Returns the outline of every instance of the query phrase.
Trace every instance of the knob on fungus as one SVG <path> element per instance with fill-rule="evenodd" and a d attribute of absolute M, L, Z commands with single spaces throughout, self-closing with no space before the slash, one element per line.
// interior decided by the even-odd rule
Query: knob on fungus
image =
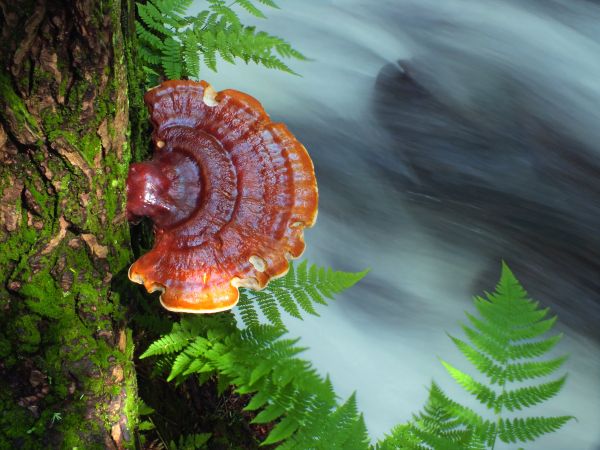
<path fill-rule="evenodd" d="M 160 301 L 166 309 L 179 312 L 208 313 L 230 309 L 238 302 L 239 288 L 263 289 L 270 280 L 287 273 L 289 259 L 299 257 L 304 249 L 303 228 L 314 225 L 317 213 L 317 188 L 312 162 L 306 150 L 282 123 L 272 123 L 259 102 L 249 95 L 231 89 L 216 93 L 207 82 L 167 81 L 146 93 L 145 99 L 154 129 L 152 137 L 155 148 L 152 160 L 131 165 L 127 182 L 128 220 L 148 216 L 154 223 L 155 247 L 137 260 L 129 270 L 129 279 L 145 286 L 149 292 L 162 291 Z"/>

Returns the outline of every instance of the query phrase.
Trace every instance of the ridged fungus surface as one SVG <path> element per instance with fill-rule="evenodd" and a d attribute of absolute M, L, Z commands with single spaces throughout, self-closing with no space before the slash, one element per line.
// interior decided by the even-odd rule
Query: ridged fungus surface
<path fill-rule="evenodd" d="M 155 247 L 137 260 L 129 270 L 129 279 L 145 286 L 149 293 L 160 289 L 162 306 L 174 312 L 210 313 L 230 309 L 238 302 L 239 288 L 263 289 L 270 279 L 284 275 L 288 269 L 288 259 L 300 257 L 304 249 L 303 229 L 312 226 L 316 220 L 318 196 L 313 164 L 306 150 L 282 123 L 272 123 L 258 100 L 232 89 L 216 93 L 207 82 L 167 81 L 147 92 L 145 97 L 154 129 L 152 137 L 155 149 L 152 160 L 131 165 L 127 182 L 128 218 L 134 221 L 145 215 L 153 220 L 155 235 Z"/>

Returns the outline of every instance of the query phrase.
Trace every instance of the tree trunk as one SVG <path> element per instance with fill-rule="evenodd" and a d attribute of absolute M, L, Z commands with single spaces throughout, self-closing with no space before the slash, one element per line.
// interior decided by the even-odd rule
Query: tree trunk
<path fill-rule="evenodd" d="M 129 232 L 125 211 L 125 183 L 131 152 L 128 88 L 129 34 L 132 5 L 116 0 L 75 0 L 71 2 L 56 0 L 0 0 L 0 429 L 0 448 L 134 448 L 133 430 L 136 419 L 136 388 L 131 335 L 125 327 L 125 277 L 131 258 Z"/>

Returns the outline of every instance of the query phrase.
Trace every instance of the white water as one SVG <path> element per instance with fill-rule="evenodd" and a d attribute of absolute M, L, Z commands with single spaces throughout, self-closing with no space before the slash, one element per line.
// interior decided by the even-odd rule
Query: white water
<path fill-rule="evenodd" d="M 204 77 L 218 89 L 235 88 L 256 96 L 275 120 L 284 121 L 308 148 L 316 165 L 321 197 L 319 220 L 315 228 L 306 232 L 310 261 L 347 270 L 372 269 L 366 279 L 327 308 L 320 308 L 321 317 L 288 322 L 292 335 L 302 335 L 303 343 L 311 347 L 306 356 L 324 373 L 329 373 L 340 395 L 346 398 L 355 389 L 371 435 L 378 438 L 420 409 L 427 397 L 426 388 L 433 378 L 452 396 L 466 400 L 439 363 L 438 356 L 474 373 L 451 343 L 444 331 L 460 336 L 464 310 L 472 310 L 470 297 L 495 287 L 503 257 L 534 298 L 558 312 L 565 337 L 556 352 L 572 354 L 564 368 L 571 374 L 560 396 L 532 411 L 532 415 L 576 415 L 578 420 L 525 448 L 555 450 L 600 450 L 600 74 L 600 7 L 591 1 L 575 0 L 385 0 L 283 0 L 281 11 L 268 11 L 270 19 L 257 25 L 285 38 L 314 60 L 292 65 L 302 78 L 250 66 L 220 64 L 218 75 L 205 70 Z M 397 61 L 401 60 L 410 77 L 403 77 Z"/>

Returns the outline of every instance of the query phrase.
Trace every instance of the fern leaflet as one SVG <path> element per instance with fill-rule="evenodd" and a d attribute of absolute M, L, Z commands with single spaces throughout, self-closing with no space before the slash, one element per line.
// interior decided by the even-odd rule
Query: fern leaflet
<path fill-rule="evenodd" d="M 266 17 L 262 10 L 256 6 L 255 0 L 237 0 L 230 4 L 222 0 L 207 0 L 207 9 L 194 16 L 185 15 L 193 0 L 149 0 L 145 3 L 137 3 L 136 33 L 139 40 L 139 53 L 144 65 L 144 71 L 147 75 L 147 84 L 155 83 L 161 78 L 176 79 L 186 77 L 193 79 L 199 79 L 201 69 L 200 60 L 211 70 L 216 71 L 218 54 L 227 62 L 234 63 L 237 58 L 247 63 L 252 62 L 266 67 L 293 73 L 289 66 L 283 62 L 282 58 L 305 60 L 304 56 L 283 39 L 242 24 L 233 6 L 242 8 L 253 16 L 262 19 Z M 260 4 L 272 8 L 279 8 L 273 0 L 257 0 Z"/>
<path fill-rule="evenodd" d="M 351 287 L 363 278 L 368 271 L 354 273 L 348 272 L 335 271 L 313 265 L 309 267 L 306 260 L 296 266 L 292 262 L 286 276 L 272 281 L 264 291 L 250 291 L 246 290 L 241 294 L 238 306 L 241 317 L 247 327 L 260 324 L 259 315 L 256 310 L 257 306 L 272 325 L 283 326 L 283 322 L 281 318 L 281 309 L 296 318 L 302 319 L 303 312 L 318 316 L 315 304 L 327 304 L 326 299 L 332 299 L 334 295 L 339 293 Z"/>
<path fill-rule="evenodd" d="M 282 443 L 281 448 L 299 449 L 310 448 L 368 449 L 368 441 L 363 420 L 356 410 L 355 400 L 352 396 L 345 405 L 338 405 L 330 381 L 320 377 L 308 362 L 296 357 L 303 349 L 297 345 L 297 340 L 284 338 L 284 330 L 270 325 L 258 325 L 240 331 L 233 321 L 221 321 L 215 332 L 213 327 L 217 323 L 214 317 L 186 317 L 173 327 L 173 331 L 152 344 L 142 357 L 153 355 L 172 358 L 169 380 L 181 381 L 192 374 L 211 373 L 218 376 L 219 380 L 225 386 L 232 383 L 240 394 L 251 394 L 252 398 L 245 410 L 259 411 L 252 422 L 263 423 L 279 421 L 266 438 L 264 444 Z M 327 429 L 327 441 L 322 440 L 323 431 Z"/>
<path fill-rule="evenodd" d="M 475 298 L 475 305 L 481 317 L 466 314 L 472 326 L 462 326 L 472 344 L 457 338 L 450 336 L 457 347 L 479 372 L 488 378 L 489 384 L 479 381 L 446 362 L 442 363 L 450 375 L 469 393 L 496 416 L 496 421 L 486 420 L 482 415 L 453 401 L 433 382 L 430 392 L 429 399 L 422 412 L 407 424 L 399 426 L 379 444 L 381 449 L 476 449 L 492 447 L 497 439 L 507 443 L 526 442 L 557 430 L 574 417 L 569 416 L 549 417 L 532 417 L 508 419 L 502 417 L 502 412 L 520 410 L 542 403 L 556 395 L 564 385 L 567 376 L 537 385 L 511 388 L 510 383 L 528 381 L 553 374 L 565 361 L 565 356 L 542 361 L 530 359 L 545 355 L 559 342 L 561 335 L 537 340 L 553 326 L 556 317 L 548 318 L 548 309 L 540 309 L 538 303 L 528 298 L 526 292 L 507 266 L 503 263 L 500 281 L 494 293 Z M 494 390 L 493 385 L 498 385 L 501 391 Z"/>

